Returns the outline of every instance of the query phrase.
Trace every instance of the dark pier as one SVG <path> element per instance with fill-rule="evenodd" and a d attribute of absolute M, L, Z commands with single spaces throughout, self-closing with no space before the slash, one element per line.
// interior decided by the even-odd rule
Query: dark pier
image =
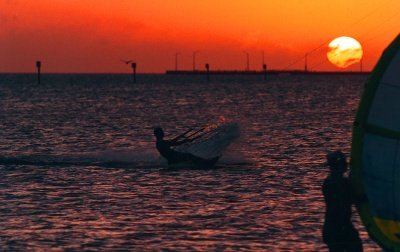
<path fill-rule="evenodd" d="M 266 77 L 268 75 L 366 75 L 370 73 L 365 71 L 362 72 L 358 71 L 314 71 L 292 70 L 267 70 L 265 65 L 265 69 L 260 71 L 252 70 L 247 71 L 243 70 L 203 70 L 205 71 L 199 70 L 194 71 L 190 70 L 167 70 L 165 73 L 169 75 L 228 75 L 262 75 Z"/>

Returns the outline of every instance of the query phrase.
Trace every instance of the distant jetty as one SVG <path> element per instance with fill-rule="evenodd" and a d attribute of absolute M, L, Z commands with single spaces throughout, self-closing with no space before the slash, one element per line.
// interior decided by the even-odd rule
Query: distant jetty
<path fill-rule="evenodd" d="M 314 71 L 292 70 L 270 70 L 266 72 L 264 71 L 248 70 L 210 70 L 209 73 L 211 75 L 265 75 L 263 74 L 272 75 L 365 75 L 370 74 L 370 71 Z M 169 75 L 203 75 L 207 74 L 207 71 L 203 70 L 167 70 L 165 73 Z"/>

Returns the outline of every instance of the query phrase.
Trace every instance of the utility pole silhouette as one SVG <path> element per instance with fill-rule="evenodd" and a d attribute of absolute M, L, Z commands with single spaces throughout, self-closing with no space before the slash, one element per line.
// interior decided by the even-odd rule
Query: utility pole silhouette
<path fill-rule="evenodd" d="M 136 67 L 137 65 L 134 61 L 132 64 L 131 62 L 131 67 L 133 71 L 133 83 L 136 83 Z"/>
<path fill-rule="evenodd" d="M 37 81 L 39 85 L 41 81 L 41 61 L 36 61 L 37 73 Z"/>
<path fill-rule="evenodd" d="M 196 70 L 196 54 L 200 51 L 198 50 L 197 50 L 193 52 L 193 72 L 197 71 Z"/>
<path fill-rule="evenodd" d="M 244 52 L 246 55 L 246 71 L 249 71 L 249 53 L 245 51 Z"/>
<path fill-rule="evenodd" d="M 175 53 L 175 71 L 178 71 L 178 57 L 179 53 Z"/>
<path fill-rule="evenodd" d="M 308 53 L 306 53 L 305 56 L 305 61 L 304 72 L 308 72 L 307 64 L 308 62 L 307 61 Z"/>

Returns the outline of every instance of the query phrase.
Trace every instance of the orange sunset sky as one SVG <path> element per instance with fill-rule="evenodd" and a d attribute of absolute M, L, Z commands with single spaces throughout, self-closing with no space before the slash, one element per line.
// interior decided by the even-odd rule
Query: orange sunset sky
<path fill-rule="evenodd" d="M 132 59 L 137 62 L 138 72 L 149 73 L 156 73 L 175 68 L 175 54 L 178 53 L 178 69 L 193 69 L 193 52 L 196 51 L 196 69 L 203 69 L 206 62 L 214 69 L 246 69 L 246 52 L 250 57 L 250 69 L 257 70 L 261 68 L 263 50 L 268 69 L 304 69 L 303 56 L 309 51 L 308 68 L 313 71 L 341 71 L 326 59 L 327 45 L 332 39 L 343 35 L 354 37 L 362 44 L 364 52 L 363 68 L 368 71 L 375 65 L 382 51 L 399 32 L 400 18 L 400 0 L 217 0 L 40 0 L 0 0 L 0 72 L 35 72 L 35 60 L 42 60 L 42 72 L 130 72 L 129 66 L 119 61 L 123 59 Z M 356 64 L 343 71 L 359 70 L 360 64 Z"/>

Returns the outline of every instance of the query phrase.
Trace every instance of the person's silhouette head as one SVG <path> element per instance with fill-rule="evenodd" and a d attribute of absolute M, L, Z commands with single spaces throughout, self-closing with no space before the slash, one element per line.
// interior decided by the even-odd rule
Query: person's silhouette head
<path fill-rule="evenodd" d="M 327 154 L 326 159 L 327 157 L 327 163 L 331 172 L 331 173 L 342 174 L 347 171 L 347 165 L 346 156 L 339 150 Z"/>
<path fill-rule="evenodd" d="M 160 127 L 155 127 L 153 132 L 157 139 L 163 139 L 164 135 L 163 129 Z"/>

